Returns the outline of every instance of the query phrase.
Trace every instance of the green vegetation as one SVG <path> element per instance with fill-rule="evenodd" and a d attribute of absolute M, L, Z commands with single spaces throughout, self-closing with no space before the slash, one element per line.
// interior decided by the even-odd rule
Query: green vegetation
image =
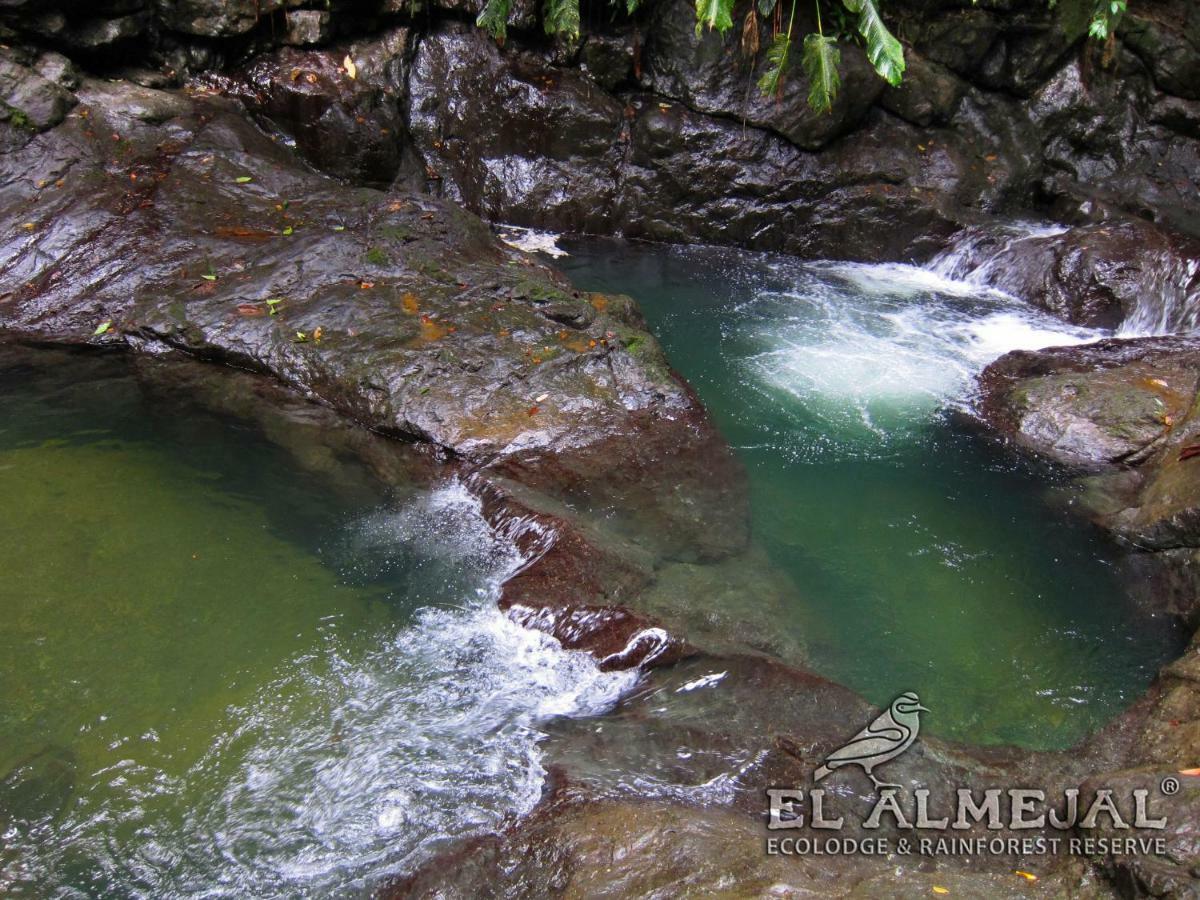
<path fill-rule="evenodd" d="M 830 112 L 840 86 L 838 36 L 847 36 L 861 41 L 878 75 L 894 87 L 900 84 L 905 68 L 903 47 L 884 22 L 877 0 L 814 0 L 817 31 L 806 35 L 801 43 L 801 65 L 810 82 L 808 103 L 816 112 Z M 766 67 L 756 80 L 761 94 L 774 97 L 780 90 L 791 60 L 798 0 L 792 0 L 785 28 L 775 16 L 774 34 L 766 52 Z M 546 33 L 577 41 L 580 33 L 579 0 L 544 0 L 543 19 Z M 736 0 L 695 0 L 697 35 L 706 27 L 723 35 L 732 28 Z M 1128 0 L 1092 0 L 1088 29 L 1092 38 L 1103 41 L 1110 39 L 1117 23 L 1126 11 Z M 774 17 L 778 0 L 757 0 L 750 4 L 742 29 L 742 46 L 751 57 L 759 51 L 759 26 Z M 502 44 L 506 37 L 511 0 L 488 0 L 476 22 Z M 632 15 L 642 0 L 609 0 Z M 822 21 L 823 9 L 840 27 L 826 35 Z M 1052 8 L 1058 0 L 1046 0 Z"/>

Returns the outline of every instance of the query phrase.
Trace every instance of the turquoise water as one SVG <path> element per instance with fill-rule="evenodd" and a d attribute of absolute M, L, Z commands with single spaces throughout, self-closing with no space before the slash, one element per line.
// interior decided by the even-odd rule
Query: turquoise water
<path fill-rule="evenodd" d="M 1173 623 L 1134 612 L 1118 574 L 1114 550 L 1096 532 L 1047 503 L 1046 488 L 1062 478 L 1005 456 L 954 424 L 953 411 L 968 405 L 975 375 L 988 361 L 1008 351 L 1098 338 L 1025 308 L 1011 298 L 911 267 L 815 264 L 709 248 L 673 249 L 598 240 L 563 240 L 570 255 L 555 261 L 581 288 L 633 294 L 675 366 L 696 388 L 750 472 L 754 537 L 797 586 L 798 598 L 777 626 L 804 645 L 812 667 L 883 705 L 903 690 L 916 690 L 932 712 L 922 720 L 928 732 L 968 741 L 1055 748 L 1068 746 L 1103 724 L 1135 699 L 1180 645 Z"/>
<path fill-rule="evenodd" d="M 117 362 L 54 356 L 35 368 L 0 357 L 0 567 L 0 895 L 21 897 L 344 896 L 367 892 L 384 873 L 406 870 L 452 839 L 495 828 L 507 816 L 528 811 L 540 796 L 542 723 L 559 716 L 604 711 L 627 685 L 628 676 L 599 674 L 591 660 L 512 624 L 495 609 L 494 586 L 519 559 L 491 536 L 473 497 L 457 484 L 402 485 L 392 497 L 349 462 L 316 478 L 243 423 L 222 419 L 160 394 L 147 399 L 136 379 Z"/>

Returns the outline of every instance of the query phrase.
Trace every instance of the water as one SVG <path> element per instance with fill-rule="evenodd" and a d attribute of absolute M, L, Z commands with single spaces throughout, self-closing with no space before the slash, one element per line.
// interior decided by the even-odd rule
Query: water
<path fill-rule="evenodd" d="M 1115 332 L 1118 337 L 1137 337 L 1192 332 L 1200 330 L 1200 260 L 1160 249 L 1154 251 L 1144 250 L 1134 263 L 1133 274 L 1138 279 L 1134 302 Z M 1015 222 L 1004 226 L 991 226 L 968 229 L 958 236 L 953 245 L 937 256 L 928 266 L 932 272 L 978 289 L 999 289 L 1020 295 L 1023 288 L 1019 249 L 1051 250 L 1053 239 L 1069 231 L 1067 227 L 1026 222 Z"/>
<path fill-rule="evenodd" d="M 1014 743 L 1035 748 L 1066 747 L 1103 724 L 1137 697 L 1180 644 L 1171 622 L 1146 618 L 1131 609 L 1110 547 L 1098 534 L 1046 503 L 1046 485 L 1056 475 L 1010 459 L 953 425 L 953 411 L 971 404 L 974 377 L 985 364 L 1008 350 L 1095 340 L 1101 333 L 1069 327 L 997 291 L 910 266 L 813 263 L 706 248 L 674 249 L 579 240 L 560 242 L 571 254 L 558 262 L 582 288 L 632 293 L 679 371 L 694 384 L 750 472 L 754 536 L 796 584 L 798 598 L 776 625 L 805 645 L 812 667 L 883 705 L 902 690 L 916 690 L 933 712 L 922 720 L 929 732 L 976 743 Z"/>
<path fill-rule="evenodd" d="M 604 712 L 630 684 L 631 675 L 602 674 L 586 655 L 564 652 L 551 638 L 516 627 L 495 609 L 495 584 L 520 560 L 491 536 L 474 498 L 455 482 L 408 490 L 386 502 L 364 476 L 339 479 L 360 487 L 335 494 L 297 467 L 291 457 L 235 422 L 147 401 L 133 378 L 115 362 L 63 359 L 50 368 L 0 367 L 0 562 L 6 575 L 0 585 L 0 895 L 39 897 L 124 896 L 280 897 L 364 894 L 386 874 L 406 870 L 452 839 L 489 829 L 530 809 L 541 794 L 543 725 L 555 718 Z"/>

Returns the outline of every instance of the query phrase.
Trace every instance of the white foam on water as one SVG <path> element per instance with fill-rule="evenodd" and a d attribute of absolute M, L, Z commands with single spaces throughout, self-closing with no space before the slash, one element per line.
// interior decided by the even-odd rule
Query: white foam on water
<path fill-rule="evenodd" d="M 95 777 L 125 786 L 127 802 L 94 810 L 84 801 L 55 826 L 54 849 L 32 852 L 26 877 L 53 892 L 72 860 L 87 859 L 108 887 L 130 897 L 283 897 L 364 894 L 384 875 L 408 870 L 454 839 L 498 828 L 506 817 L 528 813 L 540 798 L 545 775 L 540 747 L 544 725 L 554 718 L 598 715 L 610 709 L 638 678 L 634 672 L 602 672 L 586 653 L 565 650 L 550 636 L 518 626 L 500 612 L 495 601 L 500 581 L 523 562 L 516 552 L 493 536 L 481 514 L 478 499 L 456 483 L 393 510 L 368 516 L 352 528 L 352 544 L 369 547 L 415 545 L 479 576 L 475 593 L 453 599 L 461 605 L 423 608 L 400 632 L 382 636 L 367 649 L 342 637 L 332 616 L 324 647 L 292 663 L 246 707 L 228 710 L 229 727 L 185 775 L 174 779 L 130 761 L 127 771 L 97 773 Z"/>
<path fill-rule="evenodd" d="M 543 253 L 554 258 L 568 256 L 567 252 L 557 245 L 562 236 L 556 233 L 509 225 L 504 225 L 499 230 L 499 235 L 502 241 L 510 246 L 528 253 Z"/>
<path fill-rule="evenodd" d="M 990 362 L 1009 351 L 1089 342 L 1104 336 L 1101 331 L 1070 326 L 1002 292 L 914 266 L 818 263 L 773 266 L 776 281 L 782 274 L 792 285 L 785 291 L 761 291 L 738 309 L 733 329 L 762 349 L 745 359 L 751 375 L 766 388 L 798 400 L 806 416 L 817 423 L 814 433 L 838 436 L 840 452 L 851 442 L 864 446 L 885 442 L 924 424 L 937 409 L 968 403 L 976 375 Z"/>

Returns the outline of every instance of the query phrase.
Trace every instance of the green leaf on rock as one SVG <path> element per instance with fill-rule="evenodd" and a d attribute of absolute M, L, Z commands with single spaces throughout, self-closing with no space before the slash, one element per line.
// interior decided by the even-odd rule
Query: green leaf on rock
<path fill-rule="evenodd" d="M 201 278 L 208 281 L 214 282 L 217 280 L 217 276 L 214 274 L 202 274 Z"/>
<path fill-rule="evenodd" d="M 700 35 L 704 25 L 723 34 L 732 27 L 732 15 L 734 0 L 696 0 L 696 36 Z"/>
<path fill-rule="evenodd" d="M 544 27 L 547 34 L 560 34 L 572 38 L 578 38 L 580 31 L 580 19 L 579 0 L 545 0 L 544 9 Z"/>
<path fill-rule="evenodd" d="M 294 230 L 292 226 L 286 226 L 281 233 L 285 236 L 289 236 L 293 234 Z"/>
<path fill-rule="evenodd" d="M 840 63 L 840 52 L 833 38 L 812 32 L 804 39 L 802 58 L 802 64 L 810 80 L 810 88 L 808 98 L 809 107 L 818 112 L 830 113 L 840 86 L 838 70 Z"/>
<path fill-rule="evenodd" d="M 880 76 L 893 86 L 900 84 L 905 67 L 905 63 L 902 45 L 888 29 L 881 18 L 875 0 L 842 0 L 847 9 L 859 16 L 858 29 L 865 41 L 868 57 Z"/>
<path fill-rule="evenodd" d="M 252 178 L 249 176 L 240 176 L 235 179 L 235 183 L 240 184 L 246 184 L 251 182 Z"/>
<path fill-rule="evenodd" d="M 758 81 L 758 87 L 762 94 L 772 96 L 778 93 L 781 84 L 784 71 L 787 65 L 791 44 L 790 36 L 785 32 L 779 32 L 774 38 L 766 54 L 767 67 Z"/>
<path fill-rule="evenodd" d="M 501 43 L 505 41 L 507 24 L 510 8 L 510 0 L 489 0 L 476 18 L 476 25 L 484 29 L 496 40 Z"/>
<path fill-rule="evenodd" d="M 108 332 L 111 328 L 112 324 L 111 320 L 102 322 L 93 332 L 93 336 L 99 336 Z"/>

